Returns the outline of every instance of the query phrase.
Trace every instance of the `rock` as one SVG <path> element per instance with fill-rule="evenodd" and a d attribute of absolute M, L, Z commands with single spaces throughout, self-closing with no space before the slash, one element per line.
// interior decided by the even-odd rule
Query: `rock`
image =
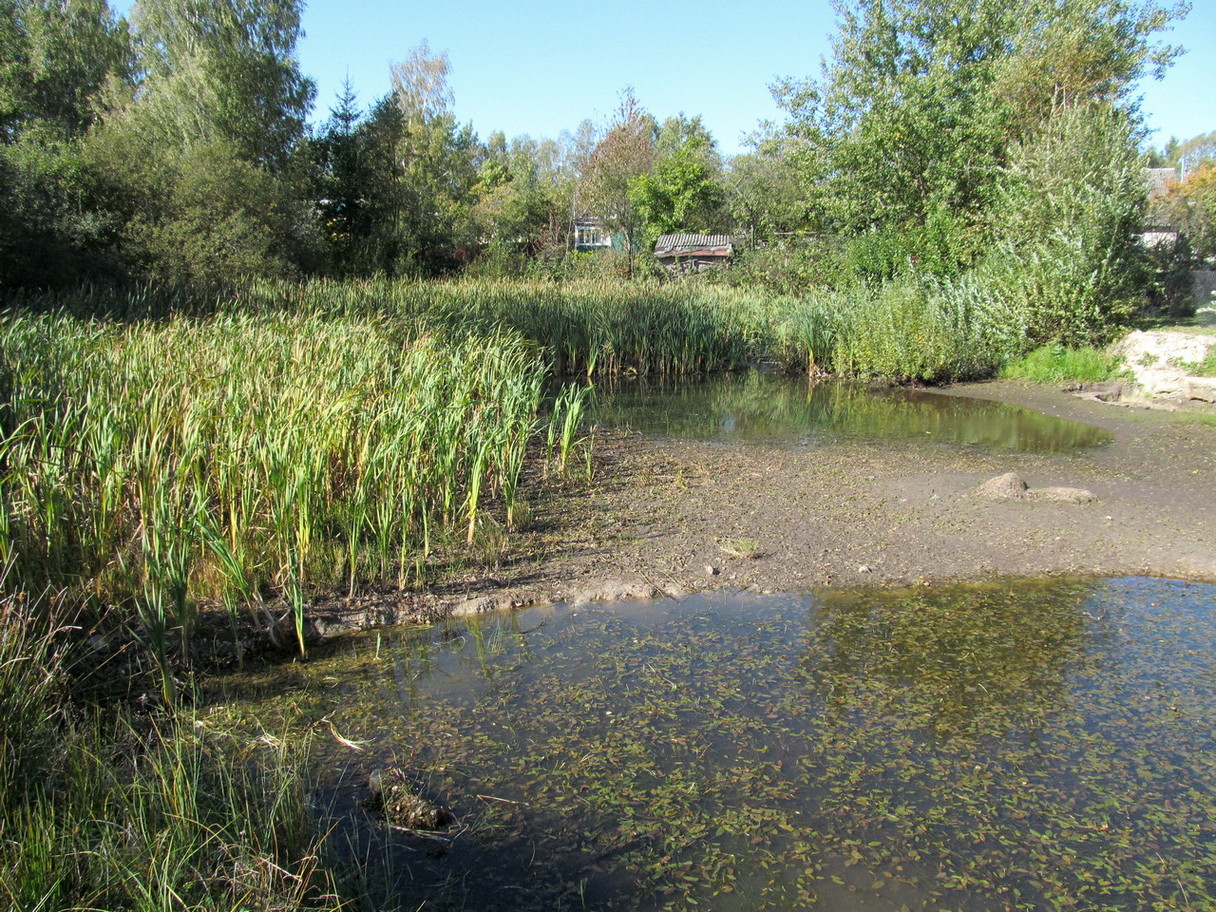
<path fill-rule="evenodd" d="M 705 565 L 705 571 L 708 576 L 715 576 L 719 574 L 720 570 L 716 566 L 712 565 Z"/>
<path fill-rule="evenodd" d="M 1098 499 L 1094 493 L 1086 489 L 1066 487 L 1050 487 L 1039 489 L 1031 489 L 1027 493 L 1031 498 L 1036 500 L 1055 501 L 1082 504 L 1094 502 Z"/>
<path fill-rule="evenodd" d="M 1211 403 L 1216 401 L 1216 378 L 1202 377 L 1186 377 L 1184 383 L 1184 389 L 1186 397 L 1191 400 L 1197 400 Z"/>
<path fill-rule="evenodd" d="M 1011 472 L 989 480 L 973 490 L 972 496 L 992 500 L 1028 500 L 1066 502 L 1080 504 L 1095 502 L 1098 498 L 1094 493 L 1086 489 L 1066 487 L 1029 488 L 1025 481 L 1016 473 Z"/>
<path fill-rule="evenodd" d="M 500 610 L 511 607 L 509 603 L 505 605 L 501 604 L 497 599 L 487 596 L 467 599 L 454 605 L 450 613 L 452 617 L 469 617 Z"/>
<path fill-rule="evenodd" d="M 1193 386 L 1194 378 L 1187 376 L 1191 365 L 1204 361 L 1210 348 L 1216 344 L 1216 337 L 1206 334 L 1175 331 L 1134 331 L 1112 348 L 1112 352 L 1122 357 L 1125 365 L 1133 374 L 1136 386 L 1149 398 L 1203 398 L 1203 385 Z"/>
<path fill-rule="evenodd" d="M 989 480 L 973 490 L 973 496 L 985 499 L 997 500 L 1020 499 L 1026 499 L 1028 486 L 1018 473 L 1010 472 Z"/>

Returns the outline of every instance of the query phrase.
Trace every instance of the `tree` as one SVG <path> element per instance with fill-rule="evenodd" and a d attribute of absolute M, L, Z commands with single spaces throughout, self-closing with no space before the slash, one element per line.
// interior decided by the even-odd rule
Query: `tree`
<path fill-rule="evenodd" d="M 128 81 L 133 77 L 133 60 L 126 20 L 116 18 L 105 0 L 0 0 L 0 141 L 13 143 L 24 133 L 33 129 L 41 140 L 60 142 L 82 139 L 103 108 L 103 91 L 111 80 Z"/>
<path fill-rule="evenodd" d="M 1202 259 L 1216 257 L 1216 160 L 1208 158 L 1201 161 L 1198 165 L 1188 172 L 1183 180 L 1170 186 L 1165 199 L 1165 209 L 1172 222 L 1188 239 L 1196 256 Z"/>
<path fill-rule="evenodd" d="M 140 59 L 145 75 L 134 110 L 139 111 L 139 129 L 155 133 L 159 143 L 171 147 L 222 142 L 232 147 L 240 159 L 283 171 L 300 139 L 316 88 L 300 71 L 295 49 L 300 33 L 301 0 L 137 0 L 133 13 Z"/>
<path fill-rule="evenodd" d="M 954 272 L 967 267 L 986 246 L 994 190 L 1013 144 L 1032 138 L 1059 111 L 1100 102 L 1131 111 L 1130 93 L 1137 79 L 1166 65 L 1177 50 L 1154 43 L 1154 36 L 1186 7 L 1112 0 L 1031 0 L 1029 7 L 991 0 L 854 0 L 836 3 L 841 27 L 832 58 L 818 80 L 787 80 L 774 86 L 776 97 L 789 114 L 788 131 L 805 144 L 804 178 L 813 189 L 808 198 L 814 221 L 831 230 L 852 234 L 892 231 L 901 236 L 912 260 L 939 261 L 937 271 Z M 943 250 L 951 254 L 955 262 L 942 261 Z"/>
<path fill-rule="evenodd" d="M 1143 299 L 1148 274 L 1144 250 L 1139 239 L 1147 191 L 1133 116 L 1104 101 L 1083 106 L 1069 106 L 1056 111 L 1037 134 L 1014 147 L 997 189 L 994 211 L 996 250 L 992 259 L 1001 296 L 1023 315 L 1026 337 L 1032 344 L 1058 340 L 1073 344 L 1103 342 L 1113 326 L 1126 319 Z"/>
<path fill-rule="evenodd" d="M 475 192 L 477 200 L 473 214 L 482 248 L 479 269 L 485 273 L 517 273 L 527 269 L 528 263 L 547 252 L 551 254 L 564 248 L 564 224 L 569 208 L 569 180 L 557 144 L 550 140 L 538 141 L 526 136 L 517 137 L 508 143 L 503 133 L 493 133 L 486 142 Z"/>
<path fill-rule="evenodd" d="M 805 144 L 787 132 L 767 129 L 758 132 L 751 138 L 752 152 L 735 156 L 730 163 L 726 178 L 729 211 L 733 220 L 755 243 L 771 243 L 790 236 L 809 234 L 813 227 L 812 214 L 808 201 L 811 194 L 803 181 L 808 169 L 799 162 L 806 150 Z"/>
<path fill-rule="evenodd" d="M 477 160 L 480 147 L 471 128 L 457 124 L 451 112 L 452 95 L 446 80 L 450 67 L 446 54 L 433 54 L 425 42 L 392 67 L 393 90 L 361 117 L 351 92 L 345 91 L 311 148 L 319 171 L 317 184 L 332 270 L 340 274 L 436 274 L 452 270 L 468 261 L 475 240 L 472 214 L 478 177 Z"/>
<path fill-rule="evenodd" d="M 311 143 L 310 163 L 313 175 L 322 236 L 327 252 L 327 269 L 338 276 L 357 269 L 358 238 L 366 236 L 366 211 L 370 186 L 368 170 L 368 156 L 360 126 L 362 117 L 353 88 L 347 79 L 343 85 L 330 116 Z"/>
<path fill-rule="evenodd" d="M 118 249 L 134 274 L 183 281 L 232 279 L 252 275 L 293 275 L 314 261 L 316 246 L 312 205 L 297 155 L 302 146 L 304 120 L 312 100 L 313 84 L 300 73 L 294 50 L 300 33 L 298 0 L 137 0 L 132 12 L 139 69 L 137 83 L 125 91 L 107 91 L 108 108 L 82 144 L 82 154 L 109 193 L 105 207 L 120 224 Z"/>
<path fill-rule="evenodd" d="M 643 173 L 634 178 L 629 187 L 629 196 L 639 215 L 647 239 L 651 243 L 661 235 L 682 231 L 717 233 L 726 229 L 725 196 L 724 188 L 710 164 L 711 147 L 699 136 L 686 140 L 659 159 L 650 173 Z"/>
<path fill-rule="evenodd" d="M 629 275 L 633 273 L 635 243 L 642 224 L 641 213 L 630 195 L 630 187 L 638 177 L 649 172 L 654 160 L 655 123 L 652 117 L 643 110 L 629 87 L 622 94 L 620 104 L 603 137 L 589 154 L 583 166 L 580 184 L 579 202 L 586 213 L 598 217 L 609 231 L 622 233 L 627 250 Z"/>

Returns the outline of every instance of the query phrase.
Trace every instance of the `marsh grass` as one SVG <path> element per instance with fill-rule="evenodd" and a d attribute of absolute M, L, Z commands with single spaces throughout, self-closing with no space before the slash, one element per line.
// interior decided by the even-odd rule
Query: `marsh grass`
<path fill-rule="evenodd" d="M 373 581 L 403 584 L 445 531 L 461 527 L 471 542 L 491 500 L 510 511 L 527 447 L 535 431 L 545 374 L 530 345 L 506 330 L 458 341 L 410 334 L 387 318 L 276 313 L 124 324 L 10 313 L 0 324 L 1 372 L 7 396 L 0 414 L 4 475 L 0 490 L 0 556 L 12 563 L 9 584 L 15 591 L 66 589 L 129 624 L 163 665 L 171 651 L 185 651 L 201 598 L 222 603 L 235 613 L 274 597 L 291 606 L 300 633 L 304 600 L 318 585 L 356 587 Z"/>
<path fill-rule="evenodd" d="M 1010 379 L 1019 379 L 1042 383 L 1055 383 L 1067 381 L 1088 382 L 1101 382 L 1118 376 L 1122 369 L 1121 359 L 1099 348 L 1087 346 L 1072 348 L 1054 344 L 1039 347 L 1019 358 L 1013 359 L 1002 368 L 1000 377 Z"/>
<path fill-rule="evenodd" d="M 191 714 L 154 723 L 123 710 L 70 702 L 67 694 L 69 674 L 76 658 L 67 629 L 49 626 L 61 606 L 11 595 L 0 601 L 0 907 L 14 909 L 239 910 L 336 909 L 340 903 L 322 863 L 322 841 L 314 829 L 300 770 L 309 751 L 308 739 L 264 737 L 251 741 L 213 731 Z"/>
<path fill-rule="evenodd" d="M 0 857 L 0 902 L 12 909 L 92 908 L 146 910 L 211 909 L 332 909 L 341 905 L 322 863 L 322 848 L 297 770 L 307 748 L 268 737 L 250 744 L 207 732 L 190 718 L 141 732 L 129 718 L 105 721 L 93 716 L 75 721 L 59 718 L 58 745 L 45 776 L 8 795 Z"/>

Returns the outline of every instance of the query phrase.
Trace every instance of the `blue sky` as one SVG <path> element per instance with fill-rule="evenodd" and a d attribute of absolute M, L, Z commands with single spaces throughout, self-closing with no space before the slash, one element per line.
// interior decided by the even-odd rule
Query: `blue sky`
<path fill-rule="evenodd" d="M 557 3 L 552 0 L 424 0 L 312 0 L 304 11 L 305 38 L 298 49 L 302 68 L 318 85 L 315 120 L 323 120 L 347 76 L 365 107 L 390 89 L 389 67 L 425 39 L 433 51 L 449 54 L 456 116 L 485 136 L 492 131 L 554 138 L 563 130 L 573 131 L 585 117 L 601 123 L 613 113 L 622 89 L 629 84 L 644 107 L 659 118 L 680 113 L 701 116 L 727 155 L 742 150 L 741 138 L 762 120 L 781 117 L 767 89 L 775 77 L 817 75 L 821 58 L 829 53 L 835 17 L 827 0 L 751 0 L 747 3 L 701 0 L 697 4 L 646 0 L 613 0 L 592 4 Z M 1195 0 L 1194 9 L 1168 39 L 1192 49 L 1161 81 L 1143 85 L 1144 107 L 1157 146 L 1172 134 L 1182 139 L 1216 129 L 1216 70 L 1209 52 L 1216 44 L 1216 0 Z"/>

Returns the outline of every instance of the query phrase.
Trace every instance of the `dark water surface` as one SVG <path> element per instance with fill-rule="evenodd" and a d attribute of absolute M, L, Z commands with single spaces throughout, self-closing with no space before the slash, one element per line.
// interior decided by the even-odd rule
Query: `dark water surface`
<path fill-rule="evenodd" d="M 910 438 L 1023 452 L 1054 452 L 1082 450 L 1109 442 L 1113 436 L 1106 430 L 1004 403 L 914 389 L 881 389 L 840 382 L 817 382 L 752 371 L 744 374 L 723 375 L 705 381 L 664 386 L 635 382 L 597 390 L 601 402 L 594 415 L 600 424 L 655 435 L 740 442 L 749 440 L 814 445 L 843 437 L 881 440 Z"/>
<path fill-rule="evenodd" d="M 228 713 L 281 718 L 298 731 L 316 723 L 327 785 L 320 811 L 338 820 L 331 840 L 367 872 L 363 887 L 376 909 L 613 909 L 789 910 L 1216 909 L 1216 586 L 1131 577 L 1101 581 L 1009 582 L 934 590 L 839 593 L 813 597 L 718 595 L 651 602 L 551 608 L 347 641 L 306 663 L 230 685 Z M 425 795 L 450 805 L 459 822 L 440 839 L 390 830 L 359 802 L 366 773 L 391 764 L 405 770 Z M 330 736 L 331 727 L 364 750 L 342 746 Z"/>

